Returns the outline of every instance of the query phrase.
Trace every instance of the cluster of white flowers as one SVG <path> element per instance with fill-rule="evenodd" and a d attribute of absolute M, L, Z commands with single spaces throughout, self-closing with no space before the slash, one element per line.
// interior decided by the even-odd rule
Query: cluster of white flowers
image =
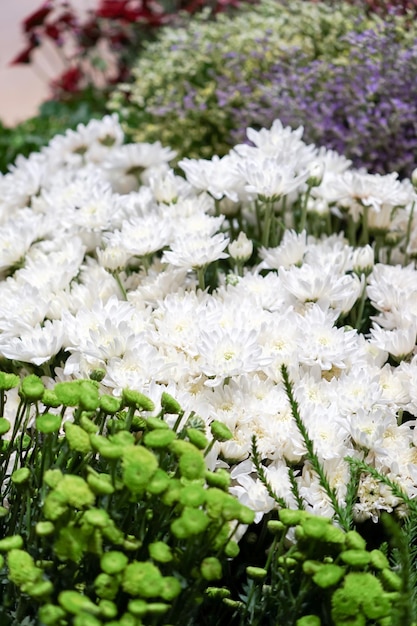
<path fill-rule="evenodd" d="M 252 145 L 237 146 L 228 156 L 207 161 L 180 161 L 186 178 L 176 175 L 168 164 L 174 153 L 158 144 L 123 144 L 123 135 L 116 116 L 110 116 L 56 138 L 38 154 L 20 159 L 0 181 L 0 356 L 44 368 L 46 384 L 88 376 L 99 368 L 105 372 L 101 385 L 106 392 L 118 395 L 126 386 L 143 391 L 158 404 L 163 390 L 173 394 L 184 408 L 184 422 L 193 410 L 207 422 L 221 419 L 233 433 L 232 440 L 214 446 L 209 463 L 231 468 L 234 493 L 261 516 L 275 505 L 257 476 L 250 454 L 254 434 L 272 487 L 291 507 L 294 503 L 287 466 L 295 467 L 295 479 L 306 507 L 317 514 L 332 515 L 331 505 L 306 457 L 306 449 L 283 386 L 281 365 L 288 368 L 303 421 L 330 482 L 343 503 L 349 475 L 347 456 L 363 459 L 401 485 L 412 498 L 417 492 L 417 438 L 413 432 L 417 411 L 417 273 L 415 264 L 400 265 L 417 254 L 417 221 L 413 213 L 416 196 L 411 182 L 352 170 L 344 157 L 302 143 L 302 128 L 292 132 L 277 121 L 270 130 L 247 130 Z M 395 264 L 375 262 L 375 247 L 351 245 L 341 232 L 319 237 L 292 229 L 291 209 L 304 201 L 309 213 L 327 221 L 348 214 L 359 229 L 371 228 L 404 244 L 380 251 Z M 239 233 L 252 231 L 260 202 L 284 203 L 287 227 L 278 245 L 258 248 L 258 258 L 239 275 L 234 272 L 236 259 L 251 257 L 254 243 Z M 381 509 L 391 510 L 397 503 L 391 493 L 363 477 L 356 509 L 359 518 L 376 517 Z M 366 334 L 342 322 L 354 310 L 361 317 L 365 300 L 372 309 Z M 206 269 L 217 272 L 217 287 L 211 290 L 201 288 L 201 277 Z"/>

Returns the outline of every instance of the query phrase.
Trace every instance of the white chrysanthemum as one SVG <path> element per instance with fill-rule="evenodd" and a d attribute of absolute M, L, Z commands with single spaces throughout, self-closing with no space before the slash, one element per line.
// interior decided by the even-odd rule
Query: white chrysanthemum
<path fill-rule="evenodd" d="M 241 177 L 236 167 L 236 160 L 233 155 L 227 155 L 221 158 L 214 156 L 211 160 L 199 159 L 183 159 L 179 162 L 179 166 L 185 173 L 187 180 L 198 190 L 209 192 L 216 200 L 220 200 L 225 197 L 235 202 L 247 195 L 244 191 Z"/>
<path fill-rule="evenodd" d="M 379 348 L 386 351 L 396 359 L 401 360 L 412 354 L 416 347 L 417 335 L 417 318 L 415 323 L 410 325 L 408 328 L 402 328 L 390 330 L 386 330 L 374 325 L 370 332 L 371 334 L 370 343 L 375 345 Z"/>
<path fill-rule="evenodd" d="M 286 230 L 279 246 L 275 248 L 268 249 L 261 247 L 259 251 L 259 255 L 263 260 L 257 269 L 278 269 L 281 267 L 288 268 L 293 265 L 301 265 L 307 246 L 307 237 L 306 230 L 299 234 L 292 230 Z"/>
<path fill-rule="evenodd" d="M 110 238 L 110 242 L 115 241 L 121 246 L 123 245 L 125 249 L 130 255 L 141 256 L 152 254 L 160 250 L 169 244 L 172 238 L 172 224 L 167 220 L 163 220 L 161 215 L 157 213 L 142 217 L 132 218 L 128 221 L 124 221 L 120 232 L 116 231 Z"/>
<path fill-rule="evenodd" d="M 11 333 L 16 333 L 20 327 L 36 326 L 44 321 L 49 305 L 49 301 L 51 297 L 50 293 L 41 292 L 38 288 L 26 282 L 20 282 L 12 278 L 10 278 L 0 283 L 0 331 L 5 331 Z"/>
<path fill-rule="evenodd" d="M 121 356 L 115 356 L 109 359 L 106 364 L 106 375 L 102 382 L 105 385 L 113 389 L 119 395 L 124 388 L 137 389 L 142 389 L 152 381 L 161 379 L 161 375 L 165 368 L 165 361 L 157 349 L 146 341 L 142 340 L 135 340 L 130 346 Z"/>
<path fill-rule="evenodd" d="M 171 243 L 170 250 L 164 251 L 162 259 L 165 262 L 177 267 L 191 268 L 202 268 L 214 261 L 222 259 L 228 258 L 228 254 L 224 252 L 229 243 L 229 239 L 223 233 L 219 233 L 210 237 L 197 235 L 184 237 L 180 235 Z"/>
<path fill-rule="evenodd" d="M 23 261 L 25 255 L 34 241 L 44 235 L 43 221 L 41 216 L 35 214 L 28 209 L 20 209 L 13 217 L 1 225 L 0 236 L 0 272 L 1 272 Z"/>
<path fill-rule="evenodd" d="M 308 179 L 308 170 L 302 173 L 298 173 L 295 163 L 283 163 L 279 159 L 269 158 L 253 158 L 243 161 L 238 165 L 242 176 L 245 181 L 245 189 L 249 194 L 253 194 L 262 199 L 277 199 L 287 195 L 296 190 L 300 189 L 302 185 Z"/>
<path fill-rule="evenodd" d="M 64 331 L 62 323 L 56 320 L 51 321 L 47 320 L 42 326 L 38 324 L 20 331 L 18 336 L 11 336 L 7 334 L 0 335 L 0 354 L 9 359 L 40 365 L 55 357 L 62 348 L 64 336 Z"/>

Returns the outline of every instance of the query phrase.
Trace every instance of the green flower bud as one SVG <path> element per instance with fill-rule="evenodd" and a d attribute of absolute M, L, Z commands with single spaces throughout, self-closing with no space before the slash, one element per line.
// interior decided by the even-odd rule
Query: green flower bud
<path fill-rule="evenodd" d="M 137 538 L 133 535 L 128 535 L 124 541 L 123 542 L 123 549 L 126 551 L 136 551 L 142 546 L 142 542 Z"/>
<path fill-rule="evenodd" d="M 362 608 L 363 612 L 368 619 L 373 620 L 379 620 L 384 617 L 388 617 L 391 613 L 391 603 L 387 595 L 383 593 L 381 586 L 381 592 L 378 594 L 368 596 L 363 598 L 362 603 Z"/>
<path fill-rule="evenodd" d="M 46 536 L 51 535 L 54 531 L 55 528 L 51 521 L 42 521 L 37 523 L 35 528 L 37 536 Z"/>
<path fill-rule="evenodd" d="M 22 585 L 21 590 L 31 597 L 39 601 L 44 599 L 50 597 L 54 590 L 54 586 L 52 582 L 48 580 L 39 580 L 38 582 Z"/>
<path fill-rule="evenodd" d="M 258 567 L 253 566 L 249 566 L 247 567 L 246 568 L 246 573 L 248 577 L 254 580 L 264 580 L 266 577 L 268 573 L 266 569 Z"/>
<path fill-rule="evenodd" d="M 9 431 L 11 427 L 11 423 L 6 418 L 2 417 L 0 417 L 0 436 L 4 435 L 5 434 Z M 1 375 L 1 371 L 0 373 Z"/>
<path fill-rule="evenodd" d="M 144 442 L 146 446 L 153 448 L 164 448 L 169 446 L 176 437 L 176 434 L 171 430 L 152 430 L 154 431 L 147 432 L 144 436 Z"/>
<path fill-rule="evenodd" d="M 213 598 L 218 598 L 222 599 L 230 597 L 231 593 L 229 589 L 225 588 L 213 587 L 208 587 L 205 589 L 205 593 L 208 597 Z"/>
<path fill-rule="evenodd" d="M 230 558 L 234 558 L 237 557 L 240 552 L 240 549 L 238 543 L 234 541 L 230 540 L 226 545 L 224 549 L 224 553 L 226 557 Z"/>
<path fill-rule="evenodd" d="M 171 601 L 175 599 L 181 592 L 182 588 L 181 584 L 179 580 L 173 576 L 167 576 L 162 579 L 162 585 L 160 591 L 160 596 L 163 600 L 167 601 Z"/>
<path fill-rule="evenodd" d="M 58 408 L 61 404 L 61 403 L 56 394 L 54 390 L 46 389 L 45 388 L 42 398 L 42 402 L 45 406 L 53 408 Z M 59 607 L 55 607 L 60 610 Z"/>
<path fill-rule="evenodd" d="M 151 431 L 154 430 L 159 430 L 161 429 L 166 430 L 170 430 L 169 426 L 163 419 L 156 417 L 149 416 L 145 421 L 145 425 L 147 429 Z M 175 432 L 174 435 L 175 437 Z"/>
<path fill-rule="evenodd" d="M 167 392 L 163 392 L 161 396 L 161 406 L 165 413 L 175 414 L 178 415 L 182 415 L 183 411 L 181 407 L 177 401 L 169 394 Z"/>
<path fill-rule="evenodd" d="M 57 557 L 62 561 L 69 560 L 73 561 L 75 563 L 79 563 L 82 558 L 87 546 L 86 540 L 81 529 L 70 525 L 60 529 L 58 537 L 54 545 L 54 551 Z"/>
<path fill-rule="evenodd" d="M 89 434 L 79 426 L 70 422 L 65 422 L 64 429 L 67 441 L 70 449 L 85 455 L 91 451 L 91 446 Z"/>
<path fill-rule="evenodd" d="M 356 550 L 352 549 L 350 550 L 346 550 L 340 553 L 340 557 L 343 562 L 352 567 L 363 568 L 368 565 L 371 559 L 370 553 L 365 550 Z"/>
<path fill-rule="evenodd" d="M 79 423 L 81 427 L 86 433 L 90 434 L 94 434 L 97 432 L 98 428 L 97 424 L 87 415 L 95 415 L 95 413 L 82 412 L 79 422 Z"/>
<path fill-rule="evenodd" d="M 38 581 L 42 577 L 43 572 L 40 568 L 36 567 L 34 560 L 30 554 L 23 550 L 19 549 L 11 549 L 8 553 L 7 558 L 7 562 L 9 570 L 8 577 L 13 583 L 20 587 L 26 584 Z"/>
<path fill-rule="evenodd" d="M 165 603 L 159 602 L 156 602 L 152 603 L 148 603 L 147 608 L 147 614 L 157 616 L 165 614 L 171 607 L 170 605 Z"/>
<path fill-rule="evenodd" d="M 366 550 L 366 541 L 357 531 L 351 530 L 345 533 L 345 538 L 346 548 L 349 549 Z"/>
<path fill-rule="evenodd" d="M 100 573 L 94 581 L 94 587 L 96 595 L 100 598 L 108 600 L 114 600 L 119 590 L 119 586 L 120 584 L 118 578 L 110 575 L 106 573 Z"/>
<path fill-rule="evenodd" d="M 106 626 L 141 626 L 142 623 L 140 621 L 138 622 L 137 618 L 132 614 L 128 612 L 125 612 L 119 619 L 116 623 L 112 622 L 110 624 L 106 624 Z M 150 605 L 147 605 L 147 613 L 148 611 L 148 606 Z"/>
<path fill-rule="evenodd" d="M 95 615 L 99 614 L 99 609 L 89 598 L 74 590 L 66 590 L 59 593 L 58 597 L 58 601 L 62 608 L 68 613 L 75 615 L 85 612 Z"/>
<path fill-rule="evenodd" d="M 205 580 L 211 581 L 221 579 L 222 575 L 222 567 L 220 561 L 215 557 L 206 557 L 202 562 L 200 567 L 200 571 L 202 576 Z"/>
<path fill-rule="evenodd" d="M 112 484 L 109 476 L 101 474 L 98 476 L 94 474 L 88 474 L 87 478 L 87 482 L 91 490 L 97 495 L 111 495 L 115 490 Z"/>
<path fill-rule="evenodd" d="M 130 446 L 123 451 L 122 470 L 123 470 L 122 479 L 127 488 L 133 493 L 139 493 L 146 489 L 150 480 L 155 473 L 158 467 L 158 460 L 154 454 L 142 446 Z"/>
<path fill-rule="evenodd" d="M 187 428 L 186 431 L 188 437 L 191 443 L 199 449 L 201 450 L 205 450 L 209 444 L 209 442 L 204 433 L 199 430 L 194 428 Z"/>
<path fill-rule="evenodd" d="M 148 550 L 149 548 L 149 553 L 152 559 L 158 562 L 167 563 L 172 561 L 173 557 L 170 547 L 166 543 L 162 541 L 157 541 L 149 544 Z"/>
<path fill-rule="evenodd" d="M 65 495 L 52 491 L 46 496 L 43 507 L 43 511 L 45 516 L 48 520 L 55 521 L 59 519 L 67 511 L 68 507 Z"/>
<path fill-rule="evenodd" d="M 307 559 L 307 560 L 303 562 L 302 568 L 304 573 L 307 575 L 312 576 L 316 574 L 323 567 L 323 563 L 320 561 Z M 284 560 L 287 557 L 283 556 Z"/>
<path fill-rule="evenodd" d="M 140 410 L 149 411 L 153 411 L 155 408 L 153 401 L 144 395 L 139 392 L 128 389 L 124 389 L 122 393 L 122 401 L 125 406 L 130 406 L 138 408 Z"/>
<path fill-rule="evenodd" d="M 94 616 L 88 613 L 82 612 L 75 616 L 73 622 L 73 626 L 102 626 L 102 622 Z"/>
<path fill-rule="evenodd" d="M 93 493 L 84 479 L 75 475 L 64 475 L 55 489 L 55 493 L 65 497 L 68 504 L 77 509 L 93 506 L 95 502 L 95 494 Z"/>
<path fill-rule="evenodd" d="M 86 511 L 85 511 L 82 518 L 83 522 L 95 527 L 100 528 L 104 528 L 108 525 L 109 521 L 109 514 L 103 509 L 96 508 L 92 508 Z"/>
<path fill-rule="evenodd" d="M 334 564 L 326 564 L 321 567 L 318 572 L 313 575 L 313 581 L 320 587 L 324 589 L 337 585 L 343 577 L 345 573 L 345 569 L 344 568 Z"/>
<path fill-rule="evenodd" d="M 402 579 L 394 572 L 387 568 L 381 571 L 380 574 L 381 580 L 384 587 L 386 589 L 389 591 L 400 591 L 402 587 Z"/>
<path fill-rule="evenodd" d="M 21 382 L 19 391 L 19 395 L 24 402 L 36 402 L 42 399 L 43 394 L 45 389 L 44 385 L 42 381 L 38 376 L 34 375 L 27 375 Z"/>
<path fill-rule="evenodd" d="M 62 479 L 63 478 L 63 474 L 61 470 L 57 469 L 50 469 L 45 472 L 44 477 L 44 481 L 46 485 L 53 489 L 55 488 Z"/>
<path fill-rule="evenodd" d="M 308 515 L 306 511 L 300 510 L 282 509 L 279 513 L 279 517 L 281 522 L 286 526 L 295 526 L 300 524 L 304 520 L 305 520 Z"/>
<path fill-rule="evenodd" d="M 125 430 L 121 430 L 116 433 L 109 436 L 109 440 L 113 443 L 123 446 L 123 448 L 127 447 L 132 448 L 135 444 L 135 438 L 133 434 Z"/>
<path fill-rule="evenodd" d="M 105 370 L 101 368 L 98 368 L 90 372 L 89 376 L 90 380 L 98 382 L 101 382 L 104 378 L 106 374 Z"/>
<path fill-rule="evenodd" d="M 90 434 L 90 440 L 91 444 L 94 450 L 96 450 L 103 458 L 111 460 L 115 460 L 121 457 L 124 451 L 123 446 L 115 444 L 110 441 L 105 437 L 100 435 Z"/>
<path fill-rule="evenodd" d="M 18 375 L 13 374 L 0 371 L 0 390 L 6 391 L 16 387 L 19 385 L 20 379 Z"/>
<path fill-rule="evenodd" d="M 113 396 L 107 395 L 102 395 L 100 398 L 100 407 L 102 411 L 108 414 L 113 415 L 117 413 L 120 409 L 122 405 L 121 399 Z"/>
<path fill-rule="evenodd" d="M 220 468 L 212 472 L 208 470 L 205 473 L 205 478 L 208 485 L 212 487 L 216 487 L 223 490 L 227 491 L 231 483 L 231 479 L 230 474 L 226 469 Z"/>
<path fill-rule="evenodd" d="M 124 553 L 116 551 L 110 551 L 105 553 L 101 557 L 100 562 L 100 566 L 103 571 L 104 572 L 111 575 L 120 573 L 125 569 L 128 563 L 128 557 Z"/>
<path fill-rule="evenodd" d="M 159 495 L 166 491 L 170 485 L 171 479 L 167 473 L 163 469 L 158 468 L 152 477 L 146 488 L 147 492 L 153 495 Z"/>
<path fill-rule="evenodd" d="M 123 590 L 130 595 L 135 596 L 139 596 L 145 598 L 151 598 L 158 597 L 162 588 L 162 577 L 158 568 L 153 564 L 149 562 L 135 562 L 128 564 L 124 571 L 122 582 Z"/>
<path fill-rule="evenodd" d="M 95 411 L 99 407 L 100 403 L 99 395 L 98 390 L 98 385 L 96 381 L 90 380 L 84 380 L 80 382 L 80 399 L 79 403 L 81 408 L 88 411 Z"/>
<path fill-rule="evenodd" d="M 332 604 L 331 617 L 336 624 L 348 622 L 350 618 L 353 619 L 359 614 L 360 616 L 360 600 L 343 587 L 340 587 L 333 593 L 331 602 Z"/>
<path fill-rule="evenodd" d="M 50 413 L 45 413 L 36 417 L 36 427 L 38 431 L 42 433 L 47 434 L 58 432 L 61 426 L 62 416 Z"/>
<path fill-rule="evenodd" d="M 174 505 L 175 503 L 179 501 L 180 495 L 182 491 L 183 487 L 181 483 L 178 479 L 170 479 L 167 489 L 163 492 L 161 496 L 161 500 L 163 504 L 170 507 Z"/>
<path fill-rule="evenodd" d="M 230 495 L 221 490 L 213 487 L 207 490 L 206 497 L 206 501 L 205 508 L 207 513 L 212 519 L 217 520 L 222 516 L 222 512 L 225 499 Z"/>
<path fill-rule="evenodd" d="M 65 616 L 65 611 L 61 607 L 53 605 L 48 603 L 41 606 L 38 611 L 38 615 L 40 623 L 45 624 L 45 626 L 58 626 Z"/>
<path fill-rule="evenodd" d="M 389 567 L 389 562 L 387 558 L 384 553 L 379 550 L 375 549 L 370 552 L 370 563 L 373 568 L 380 570 L 384 570 Z"/>
<path fill-rule="evenodd" d="M 133 599 L 135 600 L 130 600 L 127 607 L 130 613 L 136 617 L 140 618 L 145 616 L 147 612 L 148 608 L 148 604 L 146 601 L 138 599 Z"/>
<path fill-rule="evenodd" d="M 306 537 L 311 539 L 324 540 L 329 524 L 328 518 L 314 517 L 309 517 L 301 522 L 302 527 Z"/>
<path fill-rule="evenodd" d="M 202 505 L 205 501 L 207 491 L 200 485 L 196 484 L 192 484 L 185 487 L 181 492 L 179 500 L 181 504 L 185 506 L 194 507 L 198 507 Z"/>
<path fill-rule="evenodd" d="M 185 453 L 180 456 L 178 464 L 181 475 L 182 476 L 190 480 L 192 480 L 204 477 L 206 469 L 205 461 L 201 453 L 194 449 L 194 451 Z"/>
<path fill-rule="evenodd" d="M 233 434 L 227 426 L 221 422 L 217 420 L 213 420 L 210 425 L 210 429 L 213 436 L 215 440 L 222 442 L 227 441 L 233 438 Z"/>
<path fill-rule="evenodd" d="M 182 513 L 180 518 L 185 527 L 190 535 L 200 534 L 205 531 L 210 523 L 210 520 L 206 513 L 200 509 L 185 507 Z"/>
<path fill-rule="evenodd" d="M 68 381 L 66 382 L 60 382 L 55 385 L 54 390 L 56 396 L 60 403 L 64 406 L 75 407 L 79 405 L 80 401 L 81 388 L 80 387 L 80 381 Z"/>
<path fill-rule="evenodd" d="M 11 481 L 16 485 L 22 485 L 29 481 L 30 476 L 30 472 L 29 468 L 25 467 L 23 467 L 14 471 L 11 476 Z"/>
<path fill-rule="evenodd" d="M 274 535 L 282 534 L 285 529 L 284 525 L 281 521 L 277 520 L 269 520 L 267 523 L 267 527 L 269 531 L 270 532 Z"/>
<path fill-rule="evenodd" d="M 105 599 L 101 599 L 98 604 L 100 611 L 100 615 L 106 619 L 106 620 L 111 619 L 117 617 L 118 611 L 117 605 L 113 602 Z"/>
<path fill-rule="evenodd" d="M 14 535 L 0 539 L 0 552 L 7 552 L 13 549 L 21 549 L 23 546 L 23 538 L 19 535 Z"/>
<path fill-rule="evenodd" d="M 110 518 L 108 525 L 102 529 L 102 533 L 104 537 L 108 539 L 109 541 L 115 545 L 123 545 L 124 541 L 124 535 L 122 531 L 116 526 L 114 522 Z"/>
<path fill-rule="evenodd" d="M 339 528 L 329 523 L 327 528 L 324 533 L 323 537 L 323 541 L 332 544 L 341 548 L 345 542 L 345 533 Z"/>

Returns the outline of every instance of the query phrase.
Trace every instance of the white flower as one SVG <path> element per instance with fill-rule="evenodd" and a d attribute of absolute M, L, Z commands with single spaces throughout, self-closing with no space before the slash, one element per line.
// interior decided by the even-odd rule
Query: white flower
<path fill-rule="evenodd" d="M 246 261 L 251 257 L 253 250 L 253 245 L 252 241 L 248 239 L 245 233 L 241 231 L 237 239 L 229 244 L 228 250 L 231 257 L 236 260 L 242 263 Z"/>
<path fill-rule="evenodd" d="M 279 247 L 266 249 L 262 246 L 259 251 L 259 256 L 263 259 L 262 263 L 258 266 L 258 270 L 265 269 L 278 269 L 281 267 L 288 268 L 293 265 L 301 265 L 307 248 L 307 237 L 306 230 L 299 234 L 292 230 L 286 230 Z"/>
<path fill-rule="evenodd" d="M 398 360 L 401 360 L 412 354 L 416 347 L 417 335 L 417 319 L 416 322 L 405 329 L 401 328 L 390 330 L 386 330 L 375 325 L 371 328 L 370 333 L 371 334 L 370 343 L 374 344 L 379 348 L 386 351 Z"/>
<path fill-rule="evenodd" d="M 248 193 L 253 194 L 264 200 L 274 199 L 276 200 L 300 188 L 303 183 L 308 179 L 308 170 L 298 174 L 294 163 L 282 163 L 280 160 L 272 158 L 258 158 L 256 159 L 246 160 L 238 164 L 239 169 L 243 178 L 246 182 L 245 189 Z"/>
<path fill-rule="evenodd" d="M 38 324 L 34 327 L 29 327 L 20 331 L 18 336 L 11 336 L 6 334 L 0 335 L 0 354 L 6 358 L 40 365 L 57 355 L 63 346 L 64 331 L 62 323 L 56 320 L 51 321 L 47 320 L 42 326 Z"/>
<path fill-rule="evenodd" d="M 191 268 L 202 268 L 216 260 L 228 258 L 228 254 L 223 252 L 229 243 L 229 239 L 222 232 L 212 236 L 213 237 L 195 235 L 186 237 L 178 236 L 170 246 L 170 250 L 164 251 L 162 259 L 165 262 L 177 267 Z"/>

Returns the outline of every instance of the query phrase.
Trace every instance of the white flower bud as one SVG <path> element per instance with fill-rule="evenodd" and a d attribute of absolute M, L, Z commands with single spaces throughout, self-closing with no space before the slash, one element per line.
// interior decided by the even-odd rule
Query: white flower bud
<path fill-rule="evenodd" d="M 362 274 L 369 275 L 373 269 L 374 263 L 374 250 L 369 244 L 363 247 L 358 248 L 353 251 L 352 259 L 353 271 L 358 274 Z"/>
<path fill-rule="evenodd" d="M 315 187 L 320 185 L 322 181 L 324 173 L 324 162 L 316 160 L 310 164 L 309 169 L 309 176 L 307 180 L 307 184 L 311 187 Z"/>
<path fill-rule="evenodd" d="M 248 260 L 251 256 L 253 251 L 253 245 L 252 241 L 247 238 L 246 234 L 242 231 L 239 235 L 237 239 L 229 244 L 228 248 L 230 256 L 234 259 L 239 262 L 244 262 Z"/>

